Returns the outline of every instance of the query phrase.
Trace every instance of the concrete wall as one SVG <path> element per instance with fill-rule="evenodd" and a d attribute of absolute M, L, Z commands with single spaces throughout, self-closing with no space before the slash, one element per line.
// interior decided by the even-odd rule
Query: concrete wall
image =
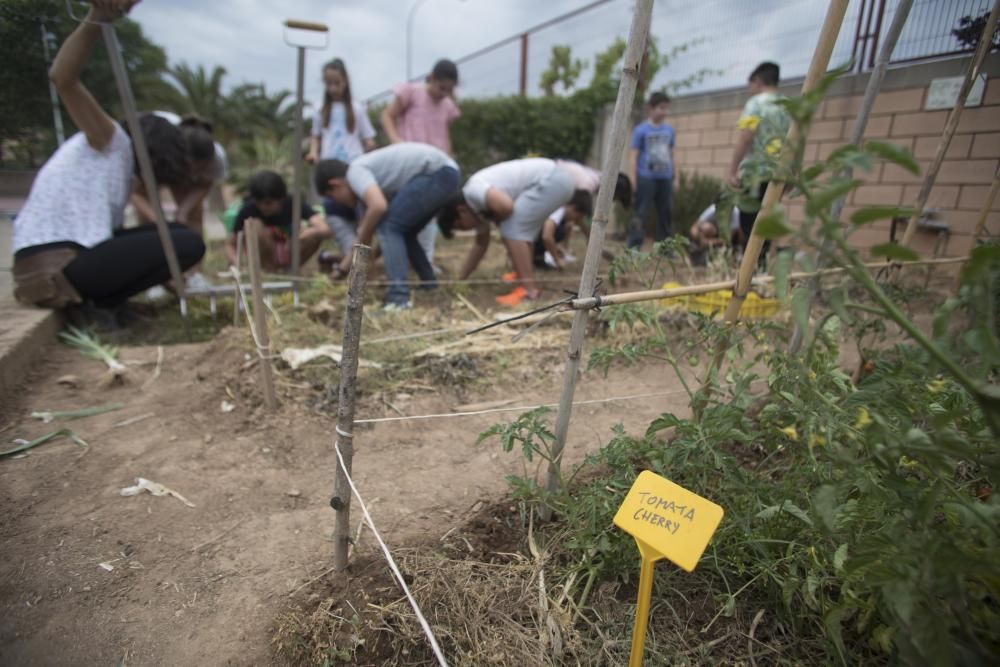
<path fill-rule="evenodd" d="M 943 220 L 951 226 L 951 237 L 944 254 L 951 256 L 967 253 L 972 245 L 971 233 L 1000 159 L 1000 53 L 989 57 L 985 68 L 988 78 L 982 106 L 965 109 L 931 194 L 928 207 L 939 209 Z M 899 144 L 911 150 L 923 169 L 928 167 L 936 151 L 949 111 L 923 111 L 931 79 L 963 75 L 970 59 L 960 58 L 896 68 L 888 72 L 867 127 L 866 137 Z M 677 131 L 675 159 L 679 168 L 723 178 L 729 165 L 739 113 L 748 96 L 744 89 L 674 99 L 671 122 Z M 869 75 L 844 76 L 833 85 L 812 126 L 805 153 L 807 164 L 826 158 L 833 149 L 847 142 Z M 845 217 L 864 205 L 914 205 L 923 179 L 892 165 L 878 164 L 872 173 L 859 175 L 867 182 L 847 202 Z M 861 248 L 888 241 L 889 221 L 883 221 L 859 231 L 851 238 Z M 929 252 L 936 240 L 933 234 L 921 232 L 914 244 L 917 252 Z M 793 223 L 803 219 L 802 200 L 791 199 L 785 202 Z M 1000 234 L 1000 197 L 988 219 L 988 228 Z M 783 94 L 798 95 L 802 81 L 791 81 L 782 86 Z"/>

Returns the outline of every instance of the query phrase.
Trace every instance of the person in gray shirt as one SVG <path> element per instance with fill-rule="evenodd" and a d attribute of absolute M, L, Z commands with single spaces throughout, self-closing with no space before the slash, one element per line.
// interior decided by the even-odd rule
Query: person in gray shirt
<path fill-rule="evenodd" d="M 385 297 L 386 310 L 405 309 L 411 306 L 409 288 L 407 282 L 410 264 L 427 287 L 436 286 L 436 279 L 432 266 L 417 238 L 419 233 L 454 195 L 458 189 L 460 174 L 458 166 L 450 156 L 435 147 L 417 143 L 402 143 L 375 150 L 357 158 L 349 164 L 338 160 L 324 160 L 318 164 L 315 173 L 316 191 L 348 207 L 363 205 L 364 211 L 358 226 L 358 243 L 369 244 L 377 228 L 389 284 Z M 346 273 L 349 269 L 351 257 L 349 253 L 334 272 Z"/>

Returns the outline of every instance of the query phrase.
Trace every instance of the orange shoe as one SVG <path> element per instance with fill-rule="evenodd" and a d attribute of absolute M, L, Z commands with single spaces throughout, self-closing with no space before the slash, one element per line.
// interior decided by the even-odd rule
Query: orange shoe
<path fill-rule="evenodd" d="M 518 276 L 516 271 L 511 271 L 507 273 L 501 275 L 501 281 L 508 284 L 516 282 L 518 280 Z"/>
<path fill-rule="evenodd" d="M 496 304 L 512 307 L 519 305 L 523 300 L 534 300 L 538 298 L 540 293 L 537 289 L 530 292 L 523 287 L 518 286 L 508 294 L 496 297 Z"/>

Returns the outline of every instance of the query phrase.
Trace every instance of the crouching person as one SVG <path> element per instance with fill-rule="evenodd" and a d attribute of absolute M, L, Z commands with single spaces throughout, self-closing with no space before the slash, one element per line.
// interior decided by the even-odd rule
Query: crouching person
<path fill-rule="evenodd" d="M 358 225 L 357 242 L 368 245 L 377 230 L 389 285 L 385 297 L 385 309 L 390 310 L 411 308 L 408 271 L 411 265 L 426 287 L 436 287 L 435 273 L 417 237 L 442 207 L 453 197 L 459 186 L 459 169 L 454 160 L 441 150 L 425 144 L 399 143 L 373 151 L 355 159 L 350 164 L 337 160 L 322 160 L 315 170 L 316 191 L 348 207 L 363 206 L 364 210 Z M 336 271 L 344 275 L 350 269 L 351 257 L 349 252 Z"/>
<path fill-rule="evenodd" d="M 121 324 L 128 298 L 168 280 L 171 274 L 155 227 L 123 230 L 125 208 L 138 171 L 130 135 L 112 119 L 82 84 L 79 74 L 101 34 L 100 23 L 114 20 L 120 11 L 127 11 L 134 2 L 109 0 L 101 6 L 93 5 L 88 16 L 62 44 L 49 74 L 68 114 L 80 131 L 62 144 L 39 171 L 24 206 L 13 222 L 13 236 L 15 297 L 21 302 L 51 308 L 69 308 L 71 319 L 80 325 L 110 314 L 114 319 L 110 325 Z M 149 115 L 139 121 L 158 183 L 170 185 L 182 182 L 188 167 L 185 141 L 180 130 L 165 120 Z M 206 248 L 198 234 L 183 226 L 173 223 L 168 227 L 182 271 L 201 260 Z"/>
<path fill-rule="evenodd" d="M 258 234 L 262 270 L 270 272 L 280 272 L 291 266 L 291 238 L 293 219 L 293 202 L 283 178 L 273 171 L 263 170 L 250 177 L 249 194 L 236 216 L 232 233 L 227 237 L 226 250 L 230 264 L 236 264 L 237 251 L 237 234 L 244 230 L 247 220 L 259 221 Z M 317 251 L 322 241 L 331 235 L 323 215 L 316 212 L 303 202 L 301 210 L 301 218 L 305 223 L 300 233 L 300 260 L 304 263 Z"/>

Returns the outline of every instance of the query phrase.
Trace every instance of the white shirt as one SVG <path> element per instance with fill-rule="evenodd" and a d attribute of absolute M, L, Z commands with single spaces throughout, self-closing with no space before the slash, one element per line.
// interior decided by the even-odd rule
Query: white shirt
<path fill-rule="evenodd" d="M 111 140 L 102 152 L 92 148 L 82 132 L 73 135 L 52 155 L 37 174 L 26 202 L 14 221 L 12 249 L 15 253 L 21 249 L 49 243 L 70 241 L 86 248 L 91 248 L 110 238 L 113 230 L 124 225 L 124 210 L 129 197 L 134 169 L 134 159 L 131 140 L 116 122 Z"/>
<path fill-rule="evenodd" d="M 479 213 L 486 213 L 486 193 L 491 187 L 502 191 L 514 201 L 523 192 L 550 175 L 555 167 L 555 161 L 545 158 L 527 158 L 499 163 L 483 169 L 471 176 L 462 190 L 467 203 Z"/>
<path fill-rule="evenodd" d="M 596 196 L 599 189 L 601 178 L 601 173 L 590 167 L 574 161 L 566 160 L 556 160 L 556 164 L 571 175 L 574 181 L 575 189 L 587 191 Z"/>
<path fill-rule="evenodd" d="M 348 132 L 346 106 L 341 102 L 334 102 L 331 107 L 328 127 L 323 127 L 322 104 L 318 107 L 313 119 L 312 135 L 321 138 L 320 159 L 336 159 L 346 162 L 350 162 L 364 153 L 363 140 L 374 139 L 375 133 L 367 113 L 359 103 L 352 103 L 355 119 L 354 132 Z"/>
<path fill-rule="evenodd" d="M 698 219 L 707 221 L 713 223 L 718 227 L 716 204 L 712 204 L 702 212 Z M 734 206 L 731 211 L 730 223 L 729 230 L 740 230 L 740 218 L 739 209 Z"/>

